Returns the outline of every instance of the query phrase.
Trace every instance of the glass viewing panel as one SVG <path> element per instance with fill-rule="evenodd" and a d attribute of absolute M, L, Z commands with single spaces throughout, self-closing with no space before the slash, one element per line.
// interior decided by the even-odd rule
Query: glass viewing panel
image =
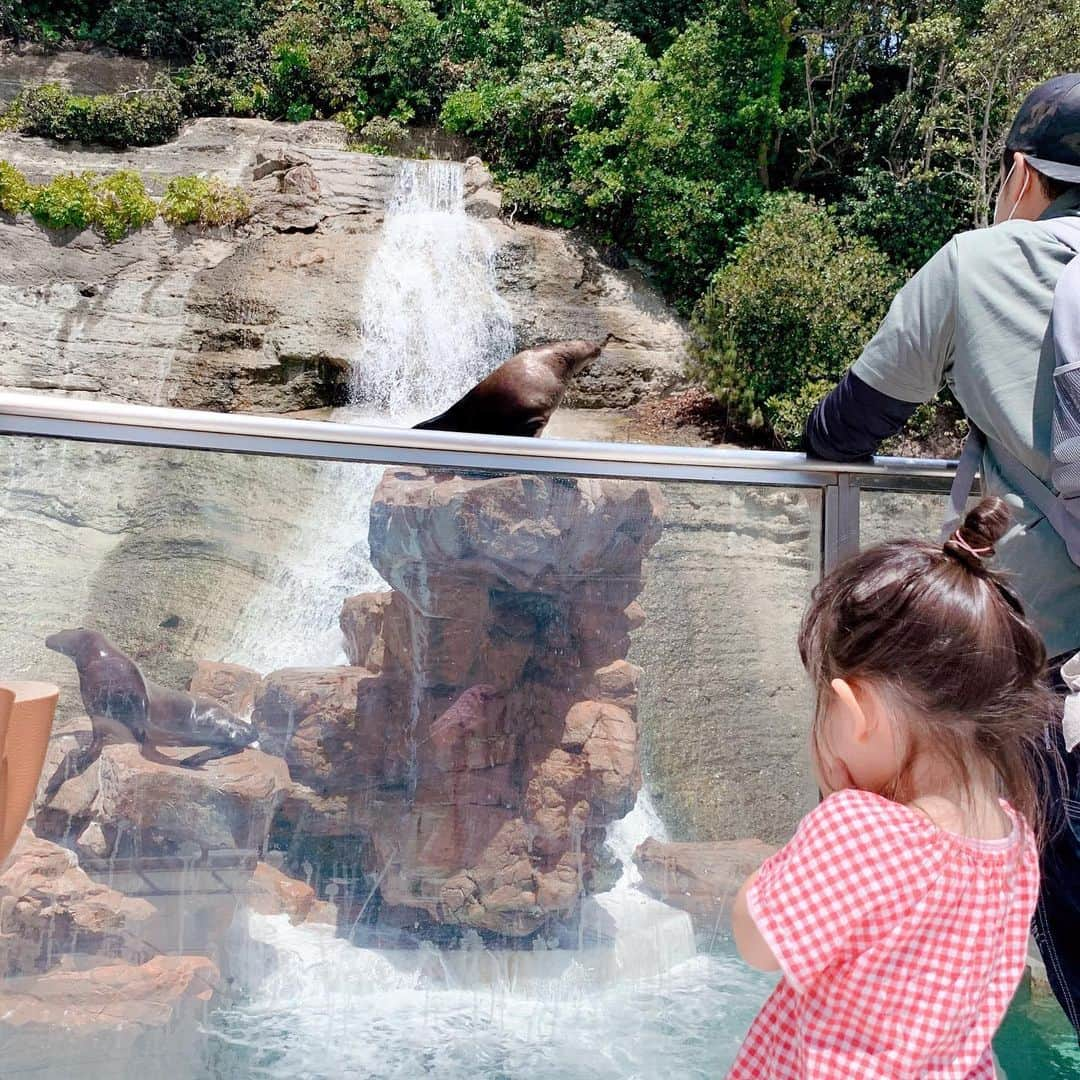
<path fill-rule="evenodd" d="M 741 878 L 789 834 L 816 797 L 805 760 L 806 696 L 794 646 L 798 618 L 820 569 L 820 490 L 403 468 L 10 437 L 0 439 L 2 574 L 7 611 L 0 637 L 0 673 L 57 682 L 62 700 L 35 814 L 0 882 L 5 970 L 0 1036 L 6 1077 L 119 1077 L 165 1068 L 169 1077 L 594 1077 L 722 1075 L 772 982 L 736 961 L 725 914 Z M 709 855 L 671 841 L 717 840 Z"/>
<path fill-rule="evenodd" d="M 806 761 L 807 690 L 794 646 L 799 618 L 821 569 L 823 490 L 728 483 L 649 481 L 368 465 L 5 436 L 0 439 L 0 572 L 7 609 L 0 635 L 0 675 L 57 682 L 62 700 L 34 816 L 0 878 L 2 1076 L 57 1080 L 165 1075 L 182 1080 L 343 1077 L 538 1080 L 722 1076 L 773 982 L 740 964 L 731 945 L 727 910 L 741 879 L 790 834 L 817 798 Z M 864 495 L 863 538 L 913 530 L 908 496 Z M 1010 1019 L 1023 1046 L 1032 1025 L 1020 1014 Z"/>

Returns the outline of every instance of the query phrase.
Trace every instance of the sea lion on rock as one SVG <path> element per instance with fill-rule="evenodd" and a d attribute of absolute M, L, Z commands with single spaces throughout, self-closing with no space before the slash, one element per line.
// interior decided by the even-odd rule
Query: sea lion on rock
<path fill-rule="evenodd" d="M 89 746 L 70 751 L 52 778 L 45 793 L 50 796 L 67 780 L 83 771 L 98 757 L 107 738 L 139 742 L 145 756 L 162 763 L 193 768 L 257 744 L 256 729 L 210 698 L 161 687 L 145 678 L 136 664 L 99 632 L 78 627 L 56 633 L 46 638 L 46 647 L 73 659 L 79 674 L 81 696 L 92 725 L 92 737 Z M 180 761 L 156 753 L 157 746 L 198 746 L 207 748 Z"/>
<path fill-rule="evenodd" d="M 415 425 L 416 429 L 436 430 L 493 435 L 538 437 L 565 396 L 570 380 L 601 354 L 604 343 L 570 340 L 527 349 L 510 358 L 440 415 Z"/>

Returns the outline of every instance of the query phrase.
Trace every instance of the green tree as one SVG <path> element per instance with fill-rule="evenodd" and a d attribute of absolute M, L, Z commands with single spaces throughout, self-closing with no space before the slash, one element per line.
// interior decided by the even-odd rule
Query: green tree
<path fill-rule="evenodd" d="M 1036 0 L 1020 5 L 993 0 L 986 3 L 976 32 L 956 41 L 944 54 L 935 89 L 934 107 L 926 113 L 922 126 L 927 141 L 928 157 L 943 169 L 950 170 L 968 184 L 971 193 L 973 221 L 980 226 L 988 223 L 1008 129 L 1025 94 L 1042 80 L 1077 67 L 1080 32 L 1080 0 Z"/>
<path fill-rule="evenodd" d="M 886 258 L 865 240 L 841 231 L 833 214 L 812 202 L 790 194 L 772 196 L 762 217 L 747 231 L 745 242 L 718 273 L 693 311 L 690 372 L 730 408 L 734 418 L 771 429 L 781 444 L 796 445 L 806 413 L 856 357 L 881 320 L 901 280 Z"/>

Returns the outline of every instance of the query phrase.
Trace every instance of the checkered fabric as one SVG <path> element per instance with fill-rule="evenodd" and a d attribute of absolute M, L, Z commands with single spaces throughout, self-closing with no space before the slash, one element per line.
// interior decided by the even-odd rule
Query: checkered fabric
<path fill-rule="evenodd" d="M 1001 1021 L 1024 968 L 1029 925 L 1038 893 L 1038 856 L 1031 829 L 1006 803 L 1001 804 L 1015 826 L 1008 838 L 983 842 L 942 831 L 921 813 L 868 792 L 847 789 L 830 796 L 805 818 L 792 841 L 766 862 L 748 894 L 749 912 L 781 967 L 783 978 L 750 1028 L 728 1080 L 976 1080 L 994 1080 L 990 1038 Z"/>

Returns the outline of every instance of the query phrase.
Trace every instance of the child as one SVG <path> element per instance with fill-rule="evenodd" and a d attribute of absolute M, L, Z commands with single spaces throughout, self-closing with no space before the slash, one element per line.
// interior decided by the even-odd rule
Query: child
<path fill-rule="evenodd" d="M 742 957 L 755 968 L 781 971 L 783 977 L 747 1035 L 728 1080 L 889 1080 L 994 1078 L 991 1040 L 1024 969 L 1029 924 L 1038 892 L 1036 744 L 1053 712 L 1055 700 L 1044 683 L 1045 651 L 1011 591 L 986 565 L 1009 522 L 1004 501 L 987 497 L 943 547 L 912 541 L 885 543 L 849 560 L 817 587 L 800 632 L 800 654 L 818 692 L 811 746 L 824 799 L 803 821 L 793 839 L 743 884 L 732 913 L 735 939 Z"/>

